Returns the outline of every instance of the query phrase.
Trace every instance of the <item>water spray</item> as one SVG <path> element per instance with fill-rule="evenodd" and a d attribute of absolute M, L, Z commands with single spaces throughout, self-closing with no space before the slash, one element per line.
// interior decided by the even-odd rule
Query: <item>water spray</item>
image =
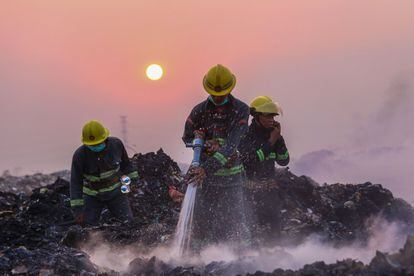
<path fill-rule="evenodd" d="M 181 208 L 178 224 L 177 224 L 174 242 L 174 248 L 180 256 L 185 255 L 188 251 L 190 247 L 191 238 L 192 230 L 192 225 L 197 186 L 192 182 L 188 184 L 184 199 Z M 193 158 L 191 163 L 191 167 L 200 167 L 202 149 L 203 149 L 204 140 L 200 138 L 195 138 L 192 143 L 186 143 L 186 147 L 194 149 Z"/>

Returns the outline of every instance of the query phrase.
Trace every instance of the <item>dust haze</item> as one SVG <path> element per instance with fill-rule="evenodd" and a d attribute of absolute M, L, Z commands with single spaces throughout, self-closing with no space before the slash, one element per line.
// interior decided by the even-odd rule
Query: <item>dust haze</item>
<path fill-rule="evenodd" d="M 93 235 L 87 244 L 81 249 L 90 255 L 92 262 L 101 267 L 123 272 L 127 272 L 129 263 L 137 258 L 149 259 L 154 256 L 160 260 L 175 267 L 181 266 L 186 267 L 202 267 L 215 262 L 225 262 L 232 274 L 254 273 L 255 271 L 272 272 L 275 268 L 290 269 L 296 270 L 301 268 L 306 264 L 310 264 L 317 261 L 322 261 L 329 263 L 347 259 L 353 259 L 361 261 L 367 265 L 374 256 L 377 250 L 384 252 L 394 252 L 403 246 L 407 235 L 403 231 L 401 226 L 396 223 L 390 223 L 380 217 L 375 217 L 367 221 L 367 225 L 370 229 L 370 238 L 365 244 L 357 243 L 341 247 L 323 243 L 319 236 L 310 236 L 300 245 L 270 248 L 262 248 L 240 252 L 234 251 L 231 247 L 224 244 L 209 246 L 196 256 L 182 258 L 173 247 L 165 245 L 150 249 L 138 244 L 133 244 L 122 247 L 105 243 L 99 234 Z"/>
<path fill-rule="evenodd" d="M 399 77 L 391 82 L 388 88 L 379 94 L 381 102 L 366 118 L 355 121 L 352 130 L 347 136 L 347 142 L 341 146 L 316 150 L 305 154 L 301 156 L 293 162 L 292 169 L 297 173 L 309 175 L 319 182 L 337 183 L 361 183 L 367 181 L 382 184 L 389 189 L 397 196 L 402 197 L 413 203 L 414 199 L 412 192 L 412 157 L 414 153 L 414 125 L 412 121 L 414 117 L 414 95 L 413 78 Z"/>

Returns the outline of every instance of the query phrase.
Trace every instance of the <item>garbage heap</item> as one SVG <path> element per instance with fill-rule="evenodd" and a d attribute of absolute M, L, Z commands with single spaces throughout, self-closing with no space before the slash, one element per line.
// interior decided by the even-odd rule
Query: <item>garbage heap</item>
<path fill-rule="evenodd" d="M 300 243 L 311 234 L 318 234 L 323 241 L 339 246 L 361 241 L 361 245 L 368 240 L 371 233 L 370 223 L 372 219 L 380 217 L 388 222 L 398 222 L 402 232 L 410 233 L 414 224 L 414 210 L 412 206 L 402 199 L 394 198 L 391 192 L 380 185 L 368 182 L 361 184 L 329 184 L 320 185 L 307 176 L 296 176 L 287 169 L 278 169 L 277 180 L 280 190 L 282 202 L 282 230 L 283 240 L 293 243 Z"/>
<path fill-rule="evenodd" d="M 10 192 L 18 194 L 20 193 L 31 194 L 33 189 L 45 186 L 54 182 L 59 178 L 69 181 L 70 177 L 70 171 L 64 170 L 50 174 L 37 173 L 32 175 L 18 176 L 11 175 L 11 173 L 7 170 L 2 173 L 0 177 L 0 191 L 5 192 Z"/>
<path fill-rule="evenodd" d="M 170 243 L 178 218 L 180 206 L 169 198 L 168 185 L 183 189 L 183 179 L 179 166 L 161 149 L 155 153 L 137 154 L 132 159 L 140 174 L 140 183 L 129 196 L 135 219 L 132 223 L 123 224 L 111 218 L 107 211 L 102 212 L 102 225 L 92 228 L 81 228 L 74 225 L 69 202 L 69 182 L 61 177 L 53 183 L 41 185 L 29 193 L 14 193 L 9 190 L 0 191 L 0 273 L 11 274 L 96 274 L 117 275 L 115 271 L 109 271 L 97 266 L 91 262 L 88 255 L 79 249 L 81 244 L 86 242 L 92 234 L 98 233 L 107 243 L 121 245 L 140 243 L 148 248 Z M 367 183 L 354 185 L 348 184 L 319 185 L 308 177 L 295 175 L 286 169 L 278 170 L 277 179 L 283 201 L 282 206 L 282 235 L 284 240 L 291 244 L 300 244 L 308 235 L 317 234 L 326 242 L 341 245 L 357 241 L 365 242 L 370 234 L 369 219 L 379 215 L 388 222 L 398 222 L 409 234 L 414 224 L 414 209 L 402 199 L 394 198 L 391 192 L 378 184 Z M 214 263 L 201 267 L 188 268 L 174 267 L 155 259 L 137 259 L 131 262 L 128 273 L 135 274 L 143 273 L 156 275 L 163 273 L 182 275 L 233 273 L 232 267 L 242 268 L 242 265 L 235 263 Z M 413 239 L 407 241 L 407 250 L 399 252 L 403 257 L 379 253 L 369 265 L 350 260 L 329 265 L 317 263 L 305 267 L 301 270 L 304 274 L 311 269 L 324 272 L 335 271 L 341 272 L 361 269 L 364 273 L 373 267 L 382 267 L 387 261 L 390 267 L 398 262 L 401 269 L 411 269 L 406 260 L 411 258 Z M 276 270 L 272 275 L 298 275 L 297 272 Z"/>
<path fill-rule="evenodd" d="M 97 273 L 98 269 L 95 265 L 91 263 L 88 256 L 78 249 L 81 242 L 87 241 L 91 233 L 99 233 L 109 243 L 123 244 L 140 243 L 146 245 L 155 245 L 169 240 L 174 231 L 179 216 L 180 204 L 171 201 L 168 194 L 168 186 L 173 185 L 179 189 L 183 179 L 178 165 L 161 149 L 155 153 L 140 154 L 133 156 L 132 161 L 140 173 L 140 186 L 128 195 L 135 218 L 132 223 L 124 224 L 111 218 L 108 211 L 104 210 L 102 214 L 102 224 L 98 227 L 82 229 L 74 225 L 74 219 L 70 208 L 69 183 L 66 179 L 60 178 L 48 185 L 41 185 L 28 193 L 16 193 L 0 191 L 0 274 L 13 272 L 37 274 L 41 271 L 51 271 L 57 274 L 87 272 Z M 28 175 L 25 179 L 31 179 Z"/>

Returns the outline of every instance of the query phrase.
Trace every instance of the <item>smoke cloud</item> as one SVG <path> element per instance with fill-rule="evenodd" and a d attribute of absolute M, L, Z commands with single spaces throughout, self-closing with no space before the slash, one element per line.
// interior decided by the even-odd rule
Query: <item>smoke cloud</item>
<path fill-rule="evenodd" d="M 414 116 L 414 91 L 410 79 L 406 78 L 399 78 L 391 82 L 390 86 L 383 95 L 378 95 L 383 98 L 380 105 L 364 119 L 358 119 L 348 135 L 346 144 L 339 147 L 316 150 L 305 154 L 292 162 L 292 170 L 296 173 L 308 175 L 320 182 L 338 182 L 359 183 L 368 181 L 382 184 L 393 191 L 393 193 L 413 203 L 414 197 L 411 192 L 412 174 L 412 164 L 411 160 L 414 153 L 414 126 L 411 121 Z"/>
<path fill-rule="evenodd" d="M 381 218 L 373 218 L 366 223 L 371 231 L 370 239 L 364 245 L 357 243 L 343 247 L 335 247 L 334 245 L 322 243 L 318 236 L 311 236 L 304 243 L 294 246 L 267 248 L 238 252 L 224 244 L 208 247 L 198 255 L 185 258 L 175 255 L 174 250 L 167 246 L 160 246 L 153 249 L 149 249 L 142 245 L 131 245 L 121 248 L 106 244 L 98 234 L 82 249 L 89 254 L 93 262 L 99 266 L 122 272 L 128 270 L 128 264 L 136 258 L 148 259 L 154 256 L 172 266 L 195 267 L 203 267 L 214 262 L 225 262 L 226 272 L 233 274 L 260 271 L 270 272 L 277 268 L 288 269 L 299 269 L 305 265 L 318 261 L 323 261 L 327 263 L 333 263 L 338 260 L 355 259 L 368 264 L 378 250 L 385 252 L 394 252 L 403 246 L 407 234 L 402 232 L 402 227 L 395 223 L 389 223 Z"/>

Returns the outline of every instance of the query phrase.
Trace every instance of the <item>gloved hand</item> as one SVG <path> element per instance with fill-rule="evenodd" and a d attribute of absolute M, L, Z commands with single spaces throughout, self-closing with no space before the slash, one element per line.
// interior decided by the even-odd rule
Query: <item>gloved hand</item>
<path fill-rule="evenodd" d="M 279 122 L 275 121 L 274 123 L 274 127 L 270 134 L 269 143 L 273 146 L 276 142 L 281 136 L 281 126 Z"/>
<path fill-rule="evenodd" d="M 210 154 L 212 154 L 219 150 L 220 146 L 219 142 L 215 139 L 209 139 L 211 140 L 207 140 L 204 145 L 207 153 Z"/>
<path fill-rule="evenodd" d="M 130 191 L 132 194 L 136 194 L 140 192 L 140 190 L 138 186 L 136 185 L 132 185 L 131 183 L 130 187 Z"/>
<path fill-rule="evenodd" d="M 177 190 L 177 188 L 173 186 L 169 186 L 169 195 L 173 201 L 178 203 L 182 202 L 184 198 L 184 194 Z"/>
<path fill-rule="evenodd" d="M 139 179 L 131 179 L 130 187 L 130 192 L 131 190 L 132 194 L 134 194 L 138 193 L 140 190 L 139 186 L 141 185 L 141 180 Z"/>
<path fill-rule="evenodd" d="M 84 213 L 82 212 L 78 212 L 80 213 L 75 214 L 75 223 L 81 226 L 83 226 L 85 221 L 84 218 Z"/>
<path fill-rule="evenodd" d="M 205 137 L 205 132 L 202 130 L 195 130 L 193 133 L 195 138 L 199 138 L 204 139 Z"/>
<path fill-rule="evenodd" d="M 204 168 L 200 167 L 190 167 L 185 177 L 185 179 L 187 183 L 191 183 L 196 186 L 201 185 L 204 180 L 206 176 L 206 172 L 205 172 Z"/>

